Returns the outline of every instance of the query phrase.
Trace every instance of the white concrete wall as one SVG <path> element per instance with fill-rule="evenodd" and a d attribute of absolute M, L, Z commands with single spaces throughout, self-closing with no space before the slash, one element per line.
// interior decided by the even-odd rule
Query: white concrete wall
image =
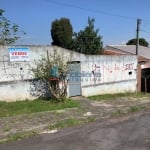
<path fill-rule="evenodd" d="M 34 99 L 40 96 L 40 92 L 42 96 L 44 93 L 44 91 L 41 91 L 39 87 L 42 85 L 37 82 L 37 83 L 33 80 L 31 79 L 34 79 L 33 73 L 31 70 L 35 65 L 34 60 L 38 61 L 39 60 L 43 57 L 47 55 L 47 51 L 51 54 L 55 49 L 65 57 L 70 58 L 71 56 L 71 60 L 80 60 L 82 56 L 78 53 L 71 53 L 73 52 L 62 48 L 53 46 L 16 46 L 19 47 L 25 47 L 29 48 L 29 61 L 25 62 L 10 62 L 8 48 L 10 47 L 6 46 L 0 46 L 0 101 L 12 101 L 17 100 Z M 10 46 L 13 47 L 15 46 Z"/>
<path fill-rule="evenodd" d="M 33 99 L 36 97 L 29 95 L 32 93 L 28 90 L 30 90 L 30 82 L 22 81 L 9 82 L 11 81 L 7 82 L 3 82 L 3 84 L 1 81 L 0 86 L 0 100 L 3 101 L 7 101 L 22 100 L 29 99 Z"/>
<path fill-rule="evenodd" d="M 101 56 L 89 57 L 85 62 L 81 62 L 81 70 L 82 74 L 83 74 L 81 78 L 82 94 L 84 96 L 89 96 L 101 94 L 110 93 L 116 93 L 127 92 L 132 92 L 136 91 L 137 79 L 136 75 L 137 65 L 137 61 L 136 56 L 131 55 L 129 56 Z M 86 74 L 88 74 L 89 75 L 87 77 Z"/>
<path fill-rule="evenodd" d="M 71 58 L 71 61 L 81 61 L 81 71 L 86 73 L 87 72 L 91 73 L 91 76 L 93 70 L 101 74 L 100 78 L 93 81 L 93 75 L 89 81 L 86 77 L 82 77 L 81 80 L 82 95 L 85 96 L 108 93 L 112 92 L 135 91 L 136 89 L 136 71 L 137 61 L 136 56 L 123 56 L 125 57 L 119 56 L 90 56 L 70 51 L 59 47 L 51 46 L 18 46 L 21 47 L 25 47 L 29 48 L 29 61 L 25 62 L 10 62 L 8 50 L 9 46 L 1 46 L 0 49 L 0 101 L 12 101 L 17 100 L 34 99 L 38 97 L 43 95 L 47 95 L 47 91 L 40 88 L 45 86 L 45 84 L 35 81 L 33 74 L 31 70 L 34 66 L 34 60 L 40 60 L 44 56 L 46 56 L 47 52 L 52 53 L 55 49 L 67 58 Z M 127 74 L 132 71 L 132 75 Z"/>

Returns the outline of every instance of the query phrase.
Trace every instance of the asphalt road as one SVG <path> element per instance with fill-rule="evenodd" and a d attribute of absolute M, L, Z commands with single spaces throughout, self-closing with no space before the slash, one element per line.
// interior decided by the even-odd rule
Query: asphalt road
<path fill-rule="evenodd" d="M 79 127 L 75 127 L 61 130 L 56 133 L 52 134 L 42 134 L 32 138 L 26 139 L 8 144 L 1 144 L 0 146 L 0 150 L 150 150 L 150 112 L 143 112 L 139 113 L 133 114 L 132 115 L 124 117 L 120 117 L 118 118 L 101 121 L 97 121 L 93 123 L 87 124 Z"/>

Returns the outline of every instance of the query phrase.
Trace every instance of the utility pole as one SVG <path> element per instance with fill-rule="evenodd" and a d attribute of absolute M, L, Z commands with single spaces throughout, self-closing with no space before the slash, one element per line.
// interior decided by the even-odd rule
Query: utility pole
<path fill-rule="evenodd" d="M 137 19 L 137 28 L 136 32 L 137 30 L 136 39 L 137 40 L 136 47 L 136 55 L 138 55 L 138 51 L 139 43 L 139 33 L 140 29 L 141 19 Z"/>

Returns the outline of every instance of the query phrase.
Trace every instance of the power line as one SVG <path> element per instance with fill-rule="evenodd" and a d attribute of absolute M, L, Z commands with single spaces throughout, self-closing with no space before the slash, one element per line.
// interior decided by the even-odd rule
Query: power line
<path fill-rule="evenodd" d="M 96 10 L 85 8 L 78 6 L 74 5 L 61 2 L 50 0 L 48 2 L 58 5 L 67 7 L 76 8 L 81 10 L 90 12 L 95 13 L 97 13 L 109 16 L 118 17 L 126 19 L 133 19 L 131 20 L 135 19 L 134 20 L 138 19 L 135 17 L 123 16 L 124 15 L 115 14 L 103 11 Z M 145 18 L 144 20 L 146 20 Z M 150 23 L 150 20 L 149 21 Z"/>
<path fill-rule="evenodd" d="M 147 30 L 140 29 L 140 31 L 146 33 L 150 33 L 150 31 L 145 31 Z"/>
<path fill-rule="evenodd" d="M 145 25 L 150 24 L 150 20 L 146 19 L 147 18 L 142 18 L 142 21 L 146 22 L 145 23 Z"/>
<path fill-rule="evenodd" d="M 61 6 L 74 8 L 79 9 L 85 11 L 92 12 L 93 13 L 97 13 L 105 15 L 114 17 L 118 17 L 124 19 L 137 20 L 137 18 L 136 17 L 132 17 L 126 16 L 115 14 L 109 12 L 96 10 L 91 9 L 87 8 L 85 8 L 78 6 L 62 2 L 60 2 L 52 0 L 47 0 L 47 2 L 53 3 L 53 4 Z M 149 20 L 145 18 L 144 18 L 139 19 L 143 21 L 141 22 L 145 22 L 145 24 L 150 24 L 150 20 Z M 139 30 L 139 31 L 147 33 L 150 33 L 150 31 L 146 31 L 142 29 Z"/>

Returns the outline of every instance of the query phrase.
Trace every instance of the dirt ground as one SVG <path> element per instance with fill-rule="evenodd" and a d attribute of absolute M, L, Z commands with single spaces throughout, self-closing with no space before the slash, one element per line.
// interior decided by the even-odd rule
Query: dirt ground
<path fill-rule="evenodd" d="M 80 108 L 75 108 L 56 111 L 45 112 L 37 113 L 30 114 L 12 117 L 8 117 L 0 118 L 0 141 L 2 141 L 14 134 L 29 131 L 36 131 L 39 133 L 47 130 L 49 125 L 56 123 L 58 121 L 70 118 L 85 119 L 88 117 L 92 117 L 96 119 L 97 120 L 106 118 L 115 117 L 129 113 L 133 113 L 138 111 L 145 110 L 150 108 L 150 99 L 146 97 L 141 99 L 129 98 L 120 98 L 116 100 L 103 101 L 97 102 L 99 101 L 92 101 L 84 97 L 79 96 L 77 97 L 72 97 L 72 99 L 80 102 L 81 106 Z"/>

